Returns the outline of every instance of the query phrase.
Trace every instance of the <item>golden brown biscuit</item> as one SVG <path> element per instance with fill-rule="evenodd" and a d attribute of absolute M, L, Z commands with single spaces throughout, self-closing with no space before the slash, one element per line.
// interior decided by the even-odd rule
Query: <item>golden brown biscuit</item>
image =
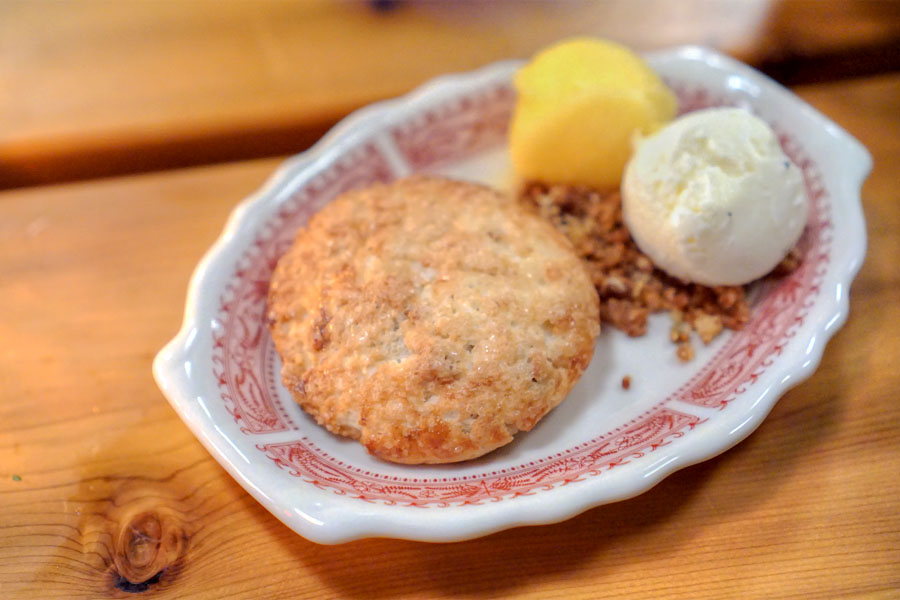
<path fill-rule="evenodd" d="M 509 442 L 517 431 L 526 431 L 564 398 L 590 361 L 600 322 L 597 292 L 567 240 L 544 221 L 518 206 L 515 201 L 486 187 L 433 177 L 415 176 L 393 183 L 344 194 L 322 209 L 299 234 L 274 271 L 269 294 L 270 331 L 283 361 L 282 380 L 301 406 L 332 432 L 358 439 L 375 456 L 401 463 L 443 463 L 475 458 Z"/>

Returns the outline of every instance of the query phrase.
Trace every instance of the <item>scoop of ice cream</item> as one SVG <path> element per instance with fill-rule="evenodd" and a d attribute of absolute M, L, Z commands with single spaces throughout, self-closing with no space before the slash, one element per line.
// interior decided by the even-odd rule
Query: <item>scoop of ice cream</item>
<path fill-rule="evenodd" d="M 808 203 L 802 173 L 785 155 L 774 133 L 766 123 L 743 109 L 719 108 L 694 112 L 675 120 L 655 134 L 641 141 L 626 168 L 622 186 L 623 217 L 637 245 L 660 268 L 679 279 L 710 285 L 737 285 L 747 283 L 768 273 L 786 256 L 799 239 L 807 221 Z"/>
<path fill-rule="evenodd" d="M 562 42 L 543 51 L 517 73 L 515 80 L 518 95 L 510 131 L 510 154 L 516 173 L 522 179 L 557 183 L 582 184 L 600 188 L 611 188 L 619 185 L 624 167 L 632 151 L 631 142 L 635 133 L 649 134 L 674 117 L 677 106 L 675 96 L 640 57 L 625 47 L 609 41 L 587 38 L 578 38 Z"/>

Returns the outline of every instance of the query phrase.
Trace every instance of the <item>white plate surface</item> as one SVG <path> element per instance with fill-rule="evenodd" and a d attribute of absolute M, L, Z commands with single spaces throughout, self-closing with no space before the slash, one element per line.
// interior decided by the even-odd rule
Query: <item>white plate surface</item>
<path fill-rule="evenodd" d="M 157 382 L 179 415 L 226 470 L 281 521 L 310 540 L 326 544 L 377 536 L 433 541 L 463 540 L 510 527 L 560 521 L 598 505 L 638 495 L 678 469 L 712 457 L 739 442 L 759 425 L 781 394 L 813 373 L 829 338 L 847 319 L 849 286 L 864 258 L 866 241 L 859 192 L 872 163 L 868 152 L 843 130 L 783 88 L 745 65 L 704 48 L 686 47 L 646 55 L 649 62 L 678 94 L 683 111 L 718 105 L 744 106 L 770 123 L 805 176 L 812 203 L 810 223 L 801 242 L 805 261 L 789 278 L 754 287 L 752 317 L 743 332 L 723 334 L 687 365 L 679 363 L 668 340 L 668 317 L 654 316 L 647 336 L 634 340 L 608 327 L 601 333 L 592 364 L 565 402 L 527 434 L 520 434 L 512 444 L 473 462 L 440 466 L 400 466 L 373 459 L 356 443 L 333 436 L 317 425 L 294 404 L 279 382 L 279 363 L 263 319 L 269 275 L 300 224 L 342 191 L 424 170 L 503 186 L 508 176 L 505 136 L 514 96 L 510 79 L 521 62 L 498 63 L 470 73 L 439 78 L 406 97 L 368 107 L 347 118 L 312 149 L 287 161 L 263 188 L 236 208 L 223 234 L 197 268 L 190 285 L 183 329 L 157 356 L 153 366 Z M 629 391 L 620 386 L 624 375 L 632 377 Z"/>

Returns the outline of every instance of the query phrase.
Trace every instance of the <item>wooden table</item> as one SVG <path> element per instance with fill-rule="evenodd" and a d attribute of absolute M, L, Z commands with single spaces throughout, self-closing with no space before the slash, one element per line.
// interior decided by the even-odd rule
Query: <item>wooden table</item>
<path fill-rule="evenodd" d="M 500 59 L 525 57 L 561 37 L 590 34 L 608 37 L 642 50 L 689 43 L 716 47 L 789 82 L 900 67 L 900 3 L 895 0 L 533 0 L 455 0 L 451 2 L 422 2 L 411 0 L 224 0 L 154 1 L 84 0 L 77 2 L 2 0 L 0 10 L 0 189 L 12 187 L 292 153 L 304 150 L 347 111 L 378 99 L 399 95 L 438 74 L 466 70 Z"/>
<path fill-rule="evenodd" d="M 758 431 L 725 455 L 679 472 L 636 499 L 594 509 L 558 525 L 514 529 L 469 542 L 442 545 L 378 539 L 327 547 L 311 543 L 291 532 L 246 494 L 207 453 L 170 408 L 150 377 L 151 357 L 179 328 L 188 276 L 237 201 L 260 185 L 278 161 L 268 160 L 4 193 L 0 195 L 0 528 L 0 596 L 7 598 L 85 598 L 130 597 L 125 588 L 156 598 L 487 597 L 547 598 L 773 598 L 896 597 L 900 584 L 900 418 L 900 268 L 900 204 L 896 190 L 900 160 L 900 74 L 801 88 L 799 94 L 849 129 L 875 156 L 875 170 L 863 189 L 869 236 L 868 258 L 851 291 L 851 318 L 828 346 L 815 376 L 784 396 Z"/>
<path fill-rule="evenodd" d="M 800 86 L 796 92 L 859 138 L 874 155 L 875 168 L 862 193 L 870 240 L 867 259 L 851 290 L 851 318 L 829 345 L 814 377 L 786 394 L 756 433 L 722 456 L 677 473 L 638 498 L 594 509 L 558 525 L 514 529 L 455 545 L 378 539 L 322 547 L 295 535 L 245 493 L 208 454 L 170 408 L 151 378 L 150 360 L 180 325 L 188 277 L 238 201 L 261 185 L 280 160 L 268 159 L 0 192 L 0 587 L 0 598 L 193 598 L 846 598 L 897 598 L 900 588 L 900 266 L 900 73 Z M 254 35 L 235 27 L 255 4 L 236 0 L 217 13 L 193 60 L 161 72 L 161 90 L 112 87 L 109 103 L 91 104 L 111 73 L 130 83 L 128 65 L 159 69 L 142 37 L 155 35 L 176 49 L 204 22 L 204 3 L 190 3 L 186 22 L 172 18 L 173 3 L 130 3 L 143 17 L 102 2 L 85 3 L 77 18 L 64 3 L 8 1 L 0 5 L 0 68 L 23 93 L 0 105 L 0 187 L 183 164 L 191 148 L 201 148 L 203 162 L 235 157 L 215 144 L 252 139 L 276 140 L 300 133 L 302 143 L 354 105 L 410 87 L 431 75 L 435 64 L 407 56 L 408 69 L 390 80 L 359 76 L 319 98 L 283 72 L 306 47 L 289 41 L 296 32 L 316 33 L 316 23 L 351 40 L 373 16 L 360 4 L 337 6 L 332 2 L 267 3 L 256 18 Z M 522 55 L 592 12 L 587 2 L 569 14 L 538 7 L 493 38 L 490 23 L 507 23 L 509 4 L 491 9 L 478 26 L 465 25 L 456 9 L 403 3 L 389 27 L 406 41 L 424 26 L 442 72 L 509 55 Z M 844 37 L 831 34 L 835 22 L 804 24 L 804 2 L 787 2 L 768 17 L 762 34 L 710 40 L 758 64 L 790 65 L 755 52 L 774 47 L 796 55 L 884 37 L 884 19 L 873 17 Z M 697 40 L 698 30 L 669 28 L 655 37 L 652 26 L 627 31 L 638 46 Z M 231 74 L 202 72 L 230 30 L 237 36 Z M 267 93 L 258 98 L 244 93 L 258 83 L 253 60 L 263 61 Z M 14 49 L 38 69 L 29 73 L 5 68 L 16 65 Z M 469 31 L 471 52 L 459 55 L 456 33 Z M 313 20 L 281 23 L 278 15 L 291 9 Z M 356 48 L 354 58 L 375 69 L 380 64 Z M 56 63 L 64 45 L 76 54 L 71 63 Z M 79 26 L 95 33 L 92 43 L 75 34 Z M 844 5 L 831 2 L 829 15 L 840 15 Z M 750 12 L 750 3 L 737 2 L 730 7 Z M 312 77 L 326 77 L 329 68 L 319 66 Z M 183 94 L 193 82 L 198 99 Z M 111 54 L 124 47 L 122 65 Z M 48 12 L 69 17 L 46 21 Z M 38 36 L 28 45 L 27 26 Z"/>

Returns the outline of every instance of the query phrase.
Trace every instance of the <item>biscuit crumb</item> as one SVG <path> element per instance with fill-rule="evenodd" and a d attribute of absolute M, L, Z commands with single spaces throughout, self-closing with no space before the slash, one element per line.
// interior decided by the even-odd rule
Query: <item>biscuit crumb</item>
<path fill-rule="evenodd" d="M 717 315 L 700 312 L 694 317 L 694 327 L 697 332 L 704 343 L 709 344 L 722 331 L 723 327 L 721 318 Z"/>

